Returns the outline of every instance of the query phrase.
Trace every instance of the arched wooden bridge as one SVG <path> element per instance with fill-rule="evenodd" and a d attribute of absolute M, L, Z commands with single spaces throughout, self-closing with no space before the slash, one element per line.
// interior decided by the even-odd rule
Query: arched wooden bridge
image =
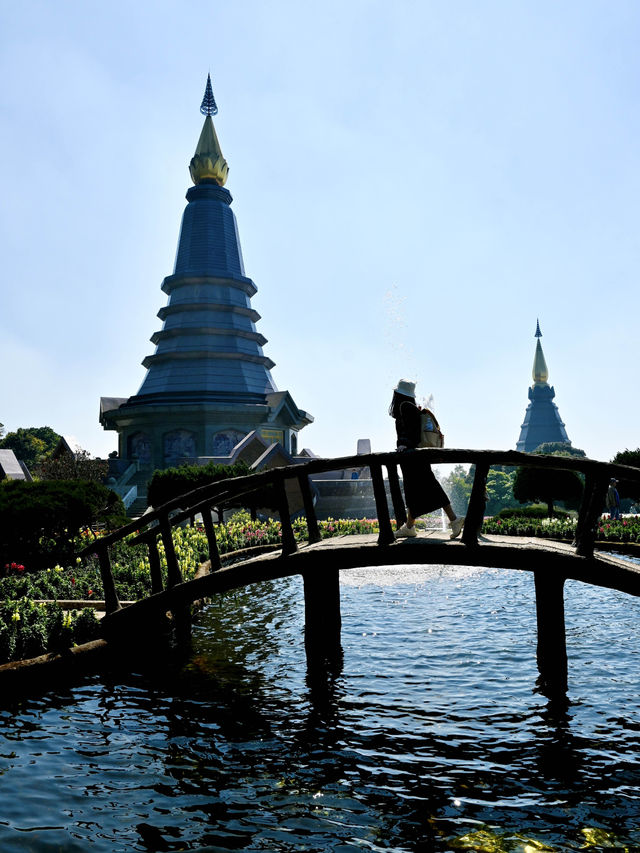
<path fill-rule="evenodd" d="M 340 647 L 339 571 L 344 569 L 370 566 L 420 564 L 479 566 L 532 571 L 535 580 L 538 632 L 538 660 L 543 682 L 565 690 L 567 675 L 563 593 L 564 581 L 570 578 L 640 596 L 640 566 L 594 552 L 595 532 L 611 477 L 640 484 L 640 470 L 582 458 L 534 455 L 512 451 L 486 451 L 430 448 L 402 453 L 395 452 L 316 460 L 213 483 L 171 501 L 92 543 L 81 554 L 99 556 L 107 612 L 102 624 L 105 637 L 111 640 L 140 633 L 140 626 L 172 612 L 176 617 L 187 612 L 192 602 L 256 582 L 293 575 L 303 576 L 305 600 L 305 644 L 309 664 L 336 656 Z M 485 510 L 486 479 L 491 465 L 518 466 L 572 470 L 584 474 L 585 484 L 573 545 L 538 540 L 515 540 L 510 537 L 479 537 Z M 391 515 L 399 526 L 407 520 L 397 466 L 419 457 L 425 453 L 432 464 L 475 463 L 475 475 L 461 540 L 432 536 L 395 541 Z M 347 536 L 321 540 L 309 477 L 324 472 L 364 466 L 370 469 L 379 525 L 378 536 Z M 217 545 L 212 513 L 226 504 L 237 504 L 267 490 L 282 522 L 282 547 L 275 552 L 251 556 L 223 569 Z M 124 608 L 120 604 L 111 568 L 110 547 L 129 536 L 131 543 L 145 542 L 149 550 L 152 596 Z M 209 573 L 185 582 L 173 542 L 173 530 L 201 515 L 209 546 Z M 304 507 L 309 540 L 301 545 L 295 541 L 289 504 L 294 493 Z M 164 583 L 157 542 L 162 540 L 167 566 Z M 391 506 L 390 510 L 384 474 L 386 470 Z"/>

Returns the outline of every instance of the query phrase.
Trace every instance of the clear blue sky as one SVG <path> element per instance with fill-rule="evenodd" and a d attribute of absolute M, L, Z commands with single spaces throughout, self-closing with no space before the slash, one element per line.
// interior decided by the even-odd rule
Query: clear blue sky
<path fill-rule="evenodd" d="M 276 383 L 316 418 L 299 443 L 325 456 L 353 453 L 358 438 L 369 437 L 376 452 L 394 447 L 393 424 L 386 411 L 397 378 L 417 379 L 419 393 L 433 394 L 448 446 L 508 449 L 517 443 L 531 381 L 536 317 L 559 410 L 573 444 L 599 460 L 640 444 L 638 360 L 640 189 L 639 75 L 640 5 L 636 2 L 473 0 L 278 2 L 45 2 L 1 0 L 0 5 L 0 242 L 3 266 L 0 311 L 0 420 L 7 430 L 47 424 L 98 456 L 116 448 L 116 433 L 103 431 L 98 422 L 99 397 L 135 395 L 144 375 L 141 360 L 155 350 L 148 337 L 162 326 L 155 313 L 167 302 L 159 284 L 173 267 L 189 167 L 203 121 L 198 109 L 209 69 L 219 110 L 215 123 L 225 157 L 247 272 L 259 288 L 254 299 Z"/>

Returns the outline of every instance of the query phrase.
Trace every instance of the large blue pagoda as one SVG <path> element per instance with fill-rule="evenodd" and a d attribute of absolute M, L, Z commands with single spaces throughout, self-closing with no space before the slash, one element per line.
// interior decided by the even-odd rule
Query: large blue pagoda
<path fill-rule="evenodd" d="M 235 216 L 231 208 L 232 196 L 224 186 L 229 168 L 222 154 L 212 118 L 217 112 L 209 76 L 201 109 L 206 119 L 189 169 L 194 185 L 187 191 L 174 272 L 163 280 L 162 289 L 168 296 L 168 304 L 157 313 L 164 325 L 151 338 L 157 349 L 142 361 L 148 371 L 137 394 L 128 398 L 101 397 L 100 421 L 106 430 L 118 430 L 120 459 L 135 462 L 147 473 L 197 458 L 224 458 L 251 433 L 267 446 L 277 443 L 287 454 L 297 454 L 297 432 L 314 419 L 297 407 L 288 391 L 278 391 L 269 371 L 275 364 L 262 353 L 266 340 L 255 328 L 260 316 L 250 305 L 257 288 L 245 274 Z"/>
<path fill-rule="evenodd" d="M 535 335 L 537 340 L 532 373 L 533 384 L 528 390 L 529 402 L 516 447 L 517 451 L 532 452 L 543 443 L 558 442 L 571 446 L 571 442 L 568 437 L 557 406 L 553 401 L 555 394 L 554 388 L 548 384 L 548 370 L 540 341 L 542 336 L 538 320 Z"/>

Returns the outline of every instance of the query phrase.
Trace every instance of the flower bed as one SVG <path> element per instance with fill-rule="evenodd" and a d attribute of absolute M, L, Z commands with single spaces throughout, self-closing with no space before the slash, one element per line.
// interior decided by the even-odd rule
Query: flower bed
<path fill-rule="evenodd" d="M 52 652 L 98 637 L 98 621 L 92 608 L 63 610 L 56 601 L 80 601 L 103 600 L 104 594 L 97 557 L 92 557 L 84 562 L 78 557 L 71 566 L 57 566 L 31 573 L 22 563 L 12 562 L 5 565 L 5 577 L 0 578 L 0 663 Z M 129 546 L 125 540 L 110 549 L 113 574 L 119 598 L 124 601 L 134 601 L 151 594 L 148 552 L 145 545 Z M 252 521 L 248 513 L 238 512 L 226 524 L 216 525 L 216 537 L 220 555 L 258 545 L 278 545 L 281 541 L 281 526 L 279 520 Z M 208 544 L 202 523 L 173 530 L 174 547 L 185 579 L 193 578 L 200 564 L 208 559 Z M 377 520 L 328 520 L 319 522 L 321 537 L 378 532 Z M 292 523 L 297 541 L 304 541 L 307 537 L 306 519 L 298 519 Z M 80 550 L 94 534 L 86 532 L 77 540 L 76 550 Z M 167 572 L 162 544 L 158 542 L 162 572 Z"/>
<path fill-rule="evenodd" d="M 483 533 L 517 536 L 535 536 L 572 541 L 575 535 L 576 520 L 559 520 L 520 518 L 516 517 L 504 519 L 494 518 L 485 519 L 483 526 Z M 640 516 L 634 516 L 615 521 L 603 516 L 599 521 L 596 538 L 596 542 L 640 543 Z"/>

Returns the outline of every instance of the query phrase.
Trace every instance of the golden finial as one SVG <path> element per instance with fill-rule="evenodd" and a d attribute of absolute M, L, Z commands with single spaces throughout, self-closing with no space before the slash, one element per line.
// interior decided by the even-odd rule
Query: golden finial
<path fill-rule="evenodd" d="M 532 375 L 535 384 L 540 385 L 547 384 L 548 376 L 548 370 L 540 342 L 540 338 L 542 334 L 540 330 L 539 321 L 537 322 L 535 337 L 537 338 Z"/>
<path fill-rule="evenodd" d="M 211 116 L 217 113 L 217 108 L 212 89 L 210 75 L 208 75 L 204 98 L 200 109 L 205 115 L 205 120 L 196 149 L 194 156 L 191 160 L 189 168 L 192 180 L 197 185 L 204 181 L 211 181 L 221 186 L 225 184 L 229 169 L 228 165 L 222 154 Z"/>

